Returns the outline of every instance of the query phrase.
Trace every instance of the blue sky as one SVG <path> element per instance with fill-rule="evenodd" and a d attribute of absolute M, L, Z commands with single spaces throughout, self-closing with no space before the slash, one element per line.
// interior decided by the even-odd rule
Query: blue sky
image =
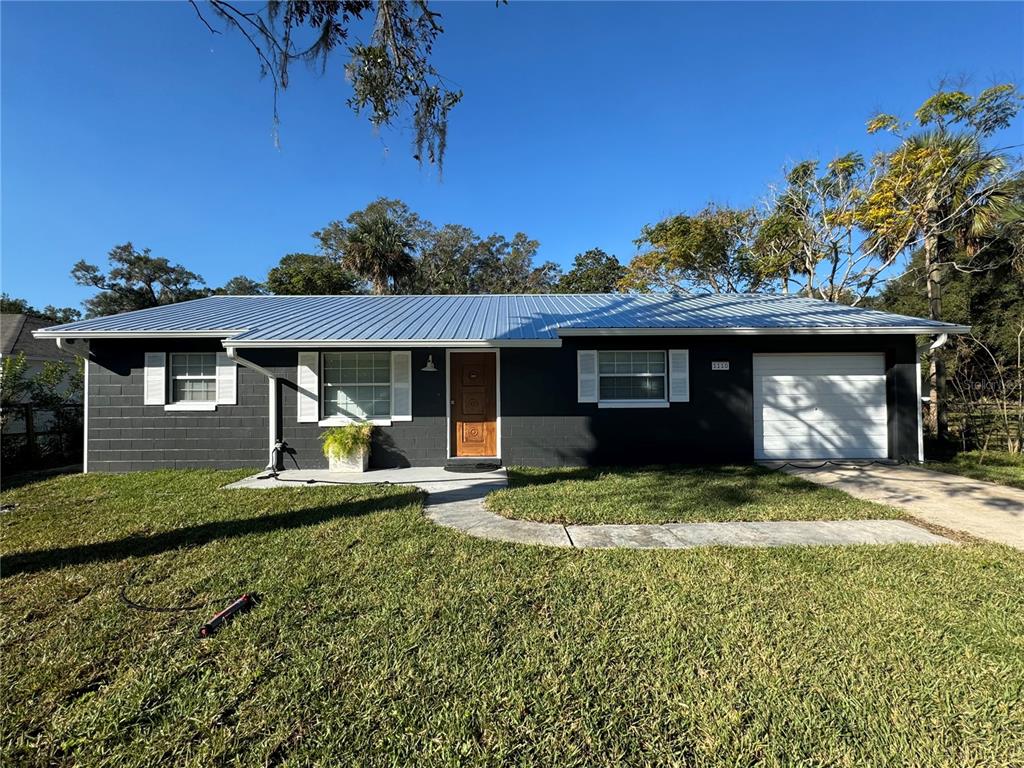
<path fill-rule="evenodd" d="M 36 304 L 75 305 L 91 292 L 74 286 L 67 272 L 78 258 L 102 264 L 110 247 L 128 240 L 199 272 L 213 286 L 240 272 L 260 279 L 284 253 L 312 249 L 310 232 L 382 195 L 400 198 L 436 224 L 461 222 L 483 234 L 525 232 L 541 242 L 540 258 L 568 264 L 576 252 L 599 246 L 628 262 L 641 226 L 668 214 L 697 209 L 709 201 L 745 206 L 759 199 L 787 162 L 879 146 L 863 132 L 866 119 L 877 110 L 910 114 L 943 77 L 969 76 L 977 89 L 998 81 L 1020 81 L 1024 67 L 1024 4 L 767 4 L 546 4 L 515 1 L 497 9 L 493 2 L 439 4 L 446 30 L 436 49 L 436 66 L 467 95 L 452 115 L 444 179 L 412 160 L 407 132 L 375 132 L 344 105 L 348 92 L 339 67 L 322 78 L 298 69 L 281 101 L 280 149 L 272 143 L 271 85 L 259 79 L 255 56 L 238 35 L 210 36 L 187 3 L 2 3 L 2 60 L 2 289 Z"/>

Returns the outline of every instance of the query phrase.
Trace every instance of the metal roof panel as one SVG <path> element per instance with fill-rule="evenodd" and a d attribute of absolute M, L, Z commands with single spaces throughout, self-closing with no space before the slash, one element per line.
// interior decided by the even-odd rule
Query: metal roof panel
<path fill-rule="evenodd" d="M 686 296 L 666 294 L 600 294 L 580 295 L 532 294 L 449 296 L 407 295 L 381 296 L 217 296 L 50 327 L 39 332 L 41 336 L 63 336 L 172 334 L 220 336 L 242 342 L 423 341 L 437 340 L 476 342 L 522 341 L 556 341 L 561 334 L 578 334 L 594 331 L 685 332 L 739 330 L 768 332 L 850 330 L 952 333 L 965 331 L 965 327 L 800 297 L 759 294 L 717 294 Z"/>

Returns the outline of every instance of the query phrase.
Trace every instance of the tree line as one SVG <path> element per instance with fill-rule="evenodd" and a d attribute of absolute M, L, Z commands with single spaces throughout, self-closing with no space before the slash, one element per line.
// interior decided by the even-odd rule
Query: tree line
<path fill-rule="evenodd" d="M 218 287 L 209 286 L 200 274 L 129 242 L 115 246 L 108 252 L 106 268 L 80 259 L 70 272 L 75 284 L 92 288 L 97 292 L 83 302 L 85 317 L 97 317 L 215 295 L 387 294 L 392 293 L 451 294 L 566 292 L 592 293 L 617 291 L 627 269 L 616 259 L 597 247 L 576 255 L 573 266 L 565 272 L 551 260 L 537 264 L 538 241 L 519 231 L 509 238 L 497 233 L 482 237 L 465 225 L 449 224 L 438 227 L 418 215 L 400 200 L 380 198 L 363 208 L 312 233 L 313 252 L 288 253 L 261 279 L 239 274 Z M 63 322 L 82 317 L 77 309 L 48 306 L 38 311 L 25 301 L 3 295 L 3 312 L 25 312 Z"/>

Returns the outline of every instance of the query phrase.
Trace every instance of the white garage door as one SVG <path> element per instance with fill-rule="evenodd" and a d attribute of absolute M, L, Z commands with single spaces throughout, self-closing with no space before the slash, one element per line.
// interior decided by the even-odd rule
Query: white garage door
<path fill-rule="evenodd" d="M 882 354 L 761 354 L 753 357 L 753 390 L 755 445 L 755 458 L 766 459 L 885 458 L 888 454 L 885 364 Z"/>

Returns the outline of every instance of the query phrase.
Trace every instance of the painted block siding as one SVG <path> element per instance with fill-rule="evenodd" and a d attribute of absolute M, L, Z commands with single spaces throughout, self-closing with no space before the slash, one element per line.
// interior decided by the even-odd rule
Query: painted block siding
<path fill-rule="evenodd" d="M 594 464 L 699 463 L 750 462 L 753 458 L 752 354 L 776 352 L 884 352 L 886 359 L 890 457 L 908 459 L 917 458 L 916 348 L 913 336 L 873 336 L 623 337 L 566 337 L 561 348 L 504 348 L 500 351 L 501 447 L 503 463 L 542 466 Z M 237 405 L 221 405 L 209 412 L 165 411 L 163 406 L 143 405 L 144 353 L 158 351 L 219 351 L 222 345 L 212 340 L 93 340 L 89 376 L 89 470 L 114 472 L 161 468 L 210 467 L 264 467 L 267 460 L 267 383 L 263 375 L 239 366 Z M 690 401 L 659 409 L 601 409 L 595 404 L 577 402 L 577 349 L 660 349 L 689 348 Z M 412 349 L 413 420 L 376 429 L 370 467 L 437 466 L 446 461 L 445 349 Z M 296 350 L 246 350 L 243 355 L 279 375 L 279 429 L 291 452 L 285 459 L 286 468 L 326 468 L 319 441 L 323 427 L 296 421 Z M 711 361 L 729 361 L 729 371 L 711 371 Z M 431 354 L 439 371 L 421 371 Z"/>

